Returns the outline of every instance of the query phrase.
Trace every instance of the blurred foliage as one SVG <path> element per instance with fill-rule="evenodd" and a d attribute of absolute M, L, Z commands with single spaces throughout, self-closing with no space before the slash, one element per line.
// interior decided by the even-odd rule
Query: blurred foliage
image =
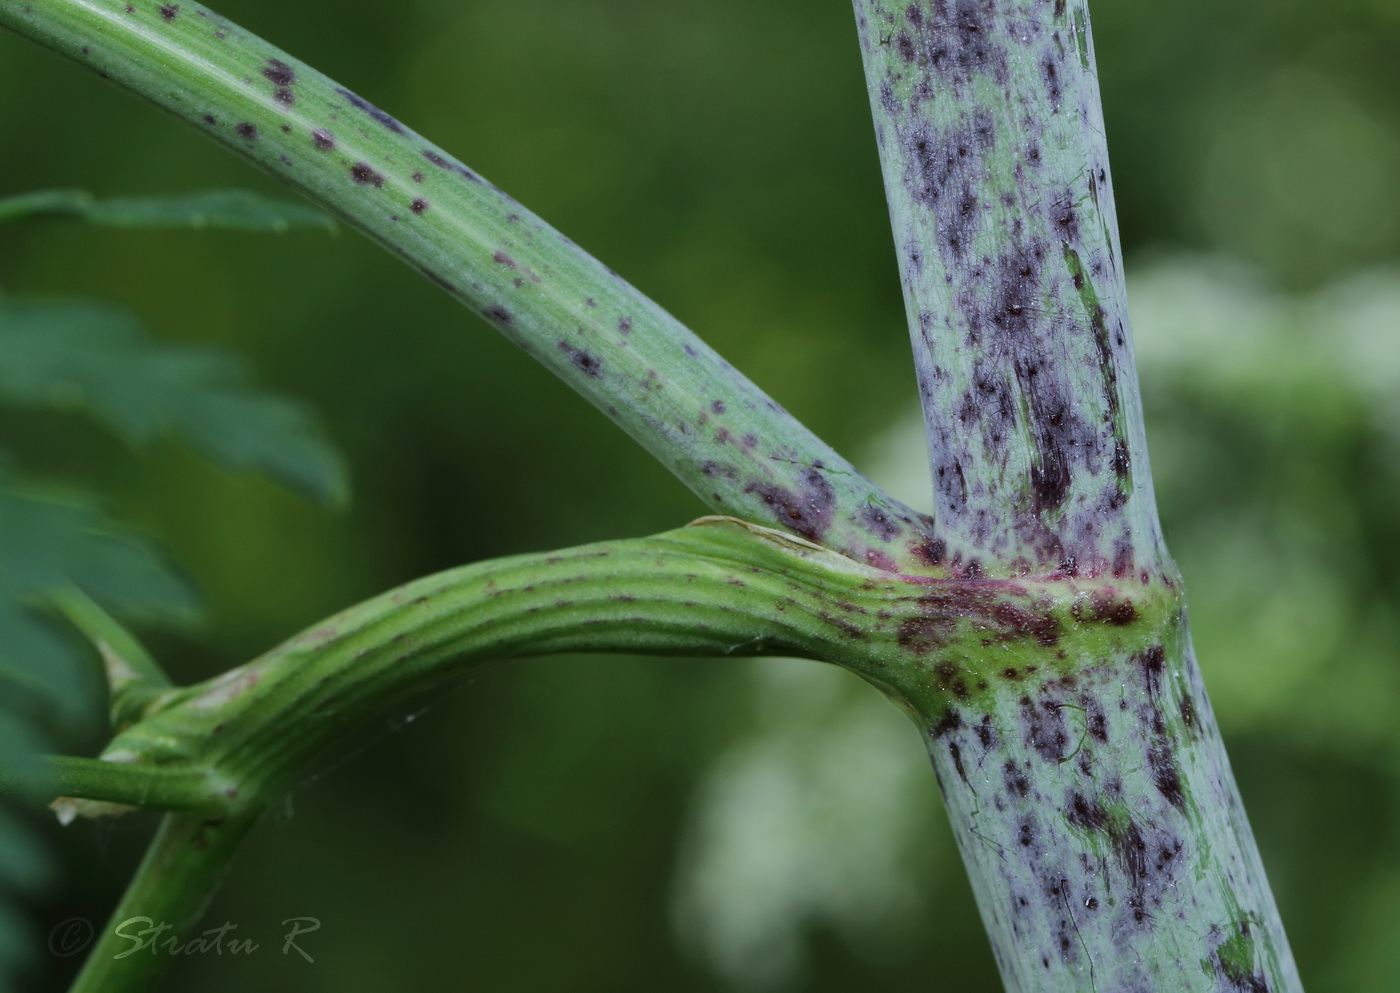
<path fill-rule="evenodd" d="M 284 232 L 294 227 L 318 227 L 331 232 L 336 230 L 334 221 L 320 210 L 303 204 L 271 199 L 243 190 L 206 191 L 193 194 L 97 199 L 86 190 L 39 190 L 0 200 L 0 223 L 33 218 L 68 218 L 105 226 L 139 228 L 219 228 L 231 230 Z"/>
<path fill-rule="evenodd" d="M 1168 538 L 1187 578 L 1199 656 L 1309 990 L 1384 989 L 1399 969 L 1394 920 L 1400 917 L 1397 518 L 1400 200 L 1393 181 L 1400 156 L 1400 5 L 1391 0 L 1187 0 L 1166 6 L 1097 0 L 1094 26 L 1159 496 Z M 497 990 L 907 989 L 997 990 L 993 966 L 914 731 L 896 711 L 845 674 L 811 665 L 570 657 L 497 667 L 350 742 L 253 840 L 207 919 L 260 942 L 254 956 L 182 960 L 168 988 L 297 990 L 477 986 Z M 835 446 L 898 468 L 916 501 L 927 490 L 920 441 L 907 439 L 914 391 L 888 223 L 849 7 L 784 0 L 678 8 L 633 0 L 367 4 L 241 0 L 219 9 L 433 137 L 662 302 Z M 161 536 L 207 592 L 212 608 L 204 631 L 151 636 L 179 680 L 202 678 L 243 661 L 343 605 L 459 561 L 671 528 L 703 508 L 600 417 L 424 281 L 360 239 L 260 241 L 223 233 L 123 232 L 28 224 L 0 232 L 0 273 L 12 288 L 107 298 L 147 317 L 159 340 L 236 348 L 273 388 L 310 399 L 350 459 L 357 498 L 347 515 L 329 516 L 256 479 L 215 476 L 170 446 L 137 464 L 48 414 L 13 416 L 0 425 L 0 445 L 52 478 L 101 483 L 116 515 Z M 14 38 L 0 37 L 0 126 L 15 154 L 0 157 L 0 193 L 93 184 L 98 195 L 249 184 L 247 167 L 131 100 Z M 153 823 L 137 815 L 106 824 L 34 825 L 65 846 L 66 875 L 37 910 L 43 929 L 73 915 L 103 921 Z M 315 915 L 324 926 L 300 941 L 317 961 L 280 954 L 284 918 Z M 38 955 L 37 988 L 61 988 L 77 961 Z"/>
<path fill-rule="evenodd" d="M 182 439 L 207 459 L 229 468 L 251 470 L 327 503 L 344 502 L 344 469 L 305 412 L 287 401 L 253 391 L 246 385 L 240 360 L 217 349 L 162 346 L 147 337 L 138 319 L 108 304 L 0 297 L 0 405 L 89 414 L 134 445 L 146 445 L 161 435 Z M 185 579 L 146 538 L 105 518 L 91 478 L 61 487 L 24 478 L 8 463 L 0 466 L 0 761 L 8 779 L 43 787 L 40 751 L 61 751 L 100 735 L 106 723 L 102 682 L 62 625 L 54 625 L 44 611 L 58 595 L 96 598 L 111 609 L 151 621 L 189 621 L 198 612 L 198 597 Z M 329 225 L 317 210 L 237 192 L 101 201 L 77 190 L 43 192 L 0 199 L 0 224 L 36 217 L 69 216 L 95 224 L 122 227 L 208 227 L 283 231 L 294 225 Z M 48 854 L 5 802 L 0 804 L 0 990 L 35 957 L 36 936 L 21 924 L 15 906 L 54 876 Z"/>

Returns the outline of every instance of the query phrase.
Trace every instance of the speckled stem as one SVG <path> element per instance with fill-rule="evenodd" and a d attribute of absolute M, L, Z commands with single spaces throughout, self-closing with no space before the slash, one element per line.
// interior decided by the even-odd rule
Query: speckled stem
<path fill-rule="evenodd" d="M 951 580 L 889 573 L 778 531 L 727 518 L 707 518 L 694 525 L 656 536 L 482 563 L 427 577 L 343 612 L 246 665 L 200 685 L 162 692 L 103 752 L 104 760 L 125 765 L 126 796 L 104 783 L 102 798 L 141 804 L 147 800 L 139 772 L 188 778 L 197 772 L 200 795 L 218 800 L 201 815 L 211 831 L 251 821 L 302 774 L 328 744 L 385 707 L 486 661 L 554 652 L 631 651 L 667 655 L 797 655 L 843 665 L 872 682 L 928 727 L 943 748 L 977 712 L 994 713 L 1005 696 L 1042 679 L 1071 680 L 1095 659 L 1145 655 L 1175 608 L 1169 590 L 1138 584 L 1086 584 L 1069 577 L 1040 580 Z M 146 880 L 143 869 L 119 913 L 186 922 L 200 905 L 173 875 L 165 889 Z M 189 879 L 213 883 L 218 873 L 189 849 L 189 835 L 179 836 L 169 857 L 192 860 Z M 103 966 L 104 990 L 138 989 L 115 967 Z M 125 940 L 108 933 L 99 955 Z M 142 964 L 135 974 L 143 983 L 150 975 Z M 167 864 L 153 855 L 147 866 Z"/>
<path fill-rule="evenodd" d="M 1166 564 L 1154 503 L 1134 367 L 1107 154 L 1085 3 L 1060 0 L 856 0 L 855 5 L 929 437 L 937 517 L 950 562 L 965 571 L 1126 575 Z"/>
<path fill-rule="evenodd" d="M 209 10 L 195 4 L 98 0 L 0 0 L 0 24 L 82 64 L 157 105 L 258 165 L 380 243 L 480 315 L 597 406 L 685 482 L 714 511 L 784 528 L 872 564 L 911 567 L 931 565 L 932 522 L 882 492 L 654 302 L 471 169 L 360 96 Z"/>
<path fill-rule="evenodd" d="M 1144 649 L 1087 656 L 1055 673 L 1038 670 L 995 681 L 986 696 L 957 704 L 926 724 L 934 767 L 1006 988 L 1010 993 L 1301 993 L 1301 985 L 1190 646 L 1183 613 L 1158 626 Z"/>
<path fill-rule="evenodd" d="M 924 726 L 1010 989 L 1062 992 L 1083 989 L 1291 989 L 1274 979 L 1288 962 L 1271 902 L 1250 887 L 1259 870 L 1194 667 L 1175 672 L 1167 660 L 1186 657 L 1178 597 L 1167 584 L 1074 579 L 957 580 L 888 573 L 778 531 L 727 518 L 709 518 L 667 534 L 483 563 L 427 577 L 343 612 L 246 665 L 200 685 L 163 692 L 102 754 L 130 769 L 130 802 L 141 803 L 138 769 L 155 775 L 200 773 L 198 789 L 222 803 L 202 816 L 212 826 L 251 819 L 300 777 L 328 743 L 390 704 L 486 661 L 554 652 L 631 651 L 667 655 L 796 655 L 843 665 L 880 688 Z M 168 919 L 160 887 L 137 877 L 147 917 Z M 1168 988 L 1160 983 L 1189 966 L 1197 984 Z M 188 893 L 171 891 L 167 898 L 184 913 L 197 906 Z M 104 982 L 126 981 L 109 967 Z M 104 950 L 124 940 L 108 934 Z"/>
<path fill-rule="evenodd" d="M 1101 594 L 1120 587 L 1132 595 L 1088 610 L 1138 632 L 1142 642 L 1089 646 L 1046 632 L 1038 659 L 1000 669 L 984 639 L 976 682 L 966 672 L 967 638 L 927 647 L 927 664 L 944 675 L 941 702 L 917 704 L 952 822 L 1006 987 L 1012 993 L 1174 993 L 1302 991 L 1193 655 L 1175 571 L 1161 541 L 1148 471 L 1086 6 L 1082 0 L 854 0 L 929 434 L 936 509 L 949 567 L 979 588 L 997 574 L 1076 578 Z"/>

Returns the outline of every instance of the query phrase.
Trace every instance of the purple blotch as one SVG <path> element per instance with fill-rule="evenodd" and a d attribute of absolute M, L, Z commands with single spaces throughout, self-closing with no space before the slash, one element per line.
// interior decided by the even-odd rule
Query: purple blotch
<path fill-rule="evenodd" d="M 428 161 L 442 169 L 455 172 L 464 178 L 477 183 L 483 182 L 477 176 L 464 166 L 449 160 L 443 157 L 430 149 L 423 149 L 422 154 Z"/>
<path fill-rule="evenodd" d="M 357 184 L 364 185 L 372 185 L 378 188 L 382 188 L 385 178 L 364 162 L 357 162 L 350 169 L 350 175 Z"/>
<path fill-rule="evenodd" d="M 368 115 L 377 122 L 388 129 L 399 134 L 403 134 L 404 130 L 401 124 L 390 115 L 376 107 L 357 95 L 342 88 L 337 88 L 336 92 L 345 97 L 350 104 Z"/>
<path fill-rule="evenodd" d="M 580 371 L 593 378 L 599 378 L 602 374 L 602 364 L 600 360 L 583 349 L 578 348 L 567 341 L 561 340 L 557 343 L 560 350 L 565 352 L 570 358 L 573 363 Z"/>
<path fill-rule="evenodd" d="M 297 81 L 297 77 L 293 68 L 281 60 L 275 59 L 267 59 L 268 65 L 262 69 L 262 74 L 277 87 L 289 87 Z"/>

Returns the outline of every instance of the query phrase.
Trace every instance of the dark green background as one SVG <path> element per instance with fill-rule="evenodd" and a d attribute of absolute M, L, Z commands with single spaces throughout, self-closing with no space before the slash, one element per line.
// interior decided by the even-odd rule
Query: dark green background
<path fill-rule="evenodd" d="M 1168 5 L 1102 0 L 1092 9 L 1162 517 L 1189 586 L 1199 654 L 1309 990 L 1386 989 L 1400 971 L 1400 691 L 1397 606 L 1400 302 L 1400 5 L 1389 0 L 1188 0 Z M 220 11 L 352 88 L 462 158 L 660 301 L 837 448 L 867 459 L 916 401 L 852 15 L 846 4 L 791 0 L 338 3 L 231 0 Z M 779 792 L 837 791 L 808 748 L 859 687 L 764 681 L 760 663 L 565 658 L 495 667 L 368 731 L 258 831 L 207 918 L 263 945 L 248 959 L 198 957 L 179 964 L 172 990 L 707 990 L 747 984 L 711 963 L 694 919 L 674 912 L 677 872 L 716 770 L 758 752 L 796 756 Z M 343 515 L 313 507 L 260 481 L 221 475 L 172 445 L 138 454 L 63 418 L 6 412 L 0 439 L 32 471 L 103 486 L 117 515 L 155 533 L 208 593 L 207 625 L 149 638 L 180 679 L 200 679 L 237 664 L 338 608 L 429 571 L 487 557 L 667 529 L 705 509 L 594 411 L 424 280 L 354 234 L 130 233 L 54 223 L 0 231 L 0 283 L 9 294 L 81 294 L 118 301 L 146 316 L 161 339 L 226 345 L 250 356 L 261 383 L 308 400 L 352 464 L 356 500 Z M 747 987 L 996 990 L 989 952 L 926 775 L 896 837 L 918 840 L 904 881 L 775 900 L 779 939 Z M 277 185 L 149 108 L 20 40 L 0 35 L 0 195 L 67 185 L 109 195 Z M 153 821 L 138 816 L 43 831 L 62 847 L 67 876 L 34 911 L 38 934 L 73 914 L 103 921 Z M 302 914 L 323 922 L 303 943 L 317 962 L 280 955 L 281 920 Z M 889 829 L 855 819 L 833 832 L 832 865 Z M 34 988 L 59 990 L 75 963 L 37 951 Z M 861 754 L 840 768 L 851 788 L 879 774 Z M 896 761 L 921 762 L 912 728 Z M 921 478 L 914 444 L 903 476 Z M 878 711 L 898 740 L 903 718 Z"/>

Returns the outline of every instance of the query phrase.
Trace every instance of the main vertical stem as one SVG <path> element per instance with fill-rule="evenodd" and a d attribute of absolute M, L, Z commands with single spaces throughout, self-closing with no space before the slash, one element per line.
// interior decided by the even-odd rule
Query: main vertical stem
<path fill-rule="evenodd" d="M 1302 990 L 1191 649 L 1180 586 L 1157 525 L 1132 351 L 1086 0 L 854 0 L 928 431 L 937 527 L 948 567 L 974 586 L 1026 575 L 1091 590 L 1074 615 L 1078 622 L 1142 627 L 1145 648 L 1103 651 L 1046 630 L 1042 664 L 1005 667 L 995 638 L 982 641 L 980 678 L 968 678 L 958 655 L 970 646 L 921 645 L 936 693 L 919 705 L 947 806 L 1004 982 L 1009 991 L 1298 991 Z M 1170 603 L 1163 621 L 1125 604 Z"/>

